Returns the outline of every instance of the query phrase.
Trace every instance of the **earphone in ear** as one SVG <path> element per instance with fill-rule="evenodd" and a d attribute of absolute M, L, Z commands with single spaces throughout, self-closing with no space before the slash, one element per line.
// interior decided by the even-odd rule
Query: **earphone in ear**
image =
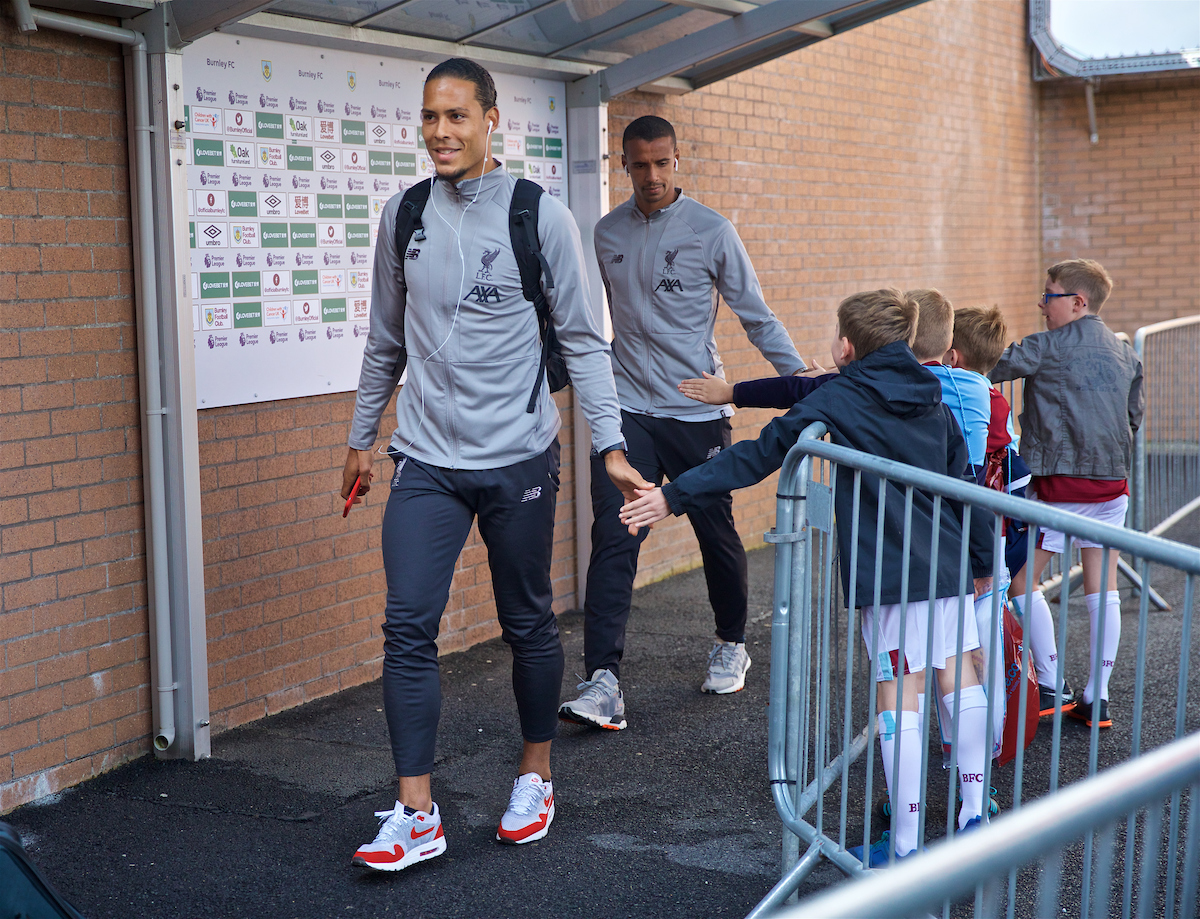
<path fill-rule="evenodd" d="M 674 168 L 678 170 L 679 164 L 679 162 L 678 157 L 675 157 L 674 162 Z"/>

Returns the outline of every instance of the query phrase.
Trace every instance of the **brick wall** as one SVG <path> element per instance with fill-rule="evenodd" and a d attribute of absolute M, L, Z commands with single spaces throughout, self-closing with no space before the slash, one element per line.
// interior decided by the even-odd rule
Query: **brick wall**
<path fill-rule="evenodd" d="M 1115 280 L 1114 291 L 1102 314 L 1112 329 L 1133 334 L 1140 326 L 1200 311 L 1200 79 L 1189 73 L 1185 76 L 1128 78 L 1100 83 L 1094 96 L 1099 144 L 1090 144 L 1084 92 L 1078 80 L 1048 83 L 1041 85 L 1041 124 L 1043 259 L 1047 265 L 1064 258 L 1087 257 L 1101 261 Z"/>
<path fill-rule="evenodd" d="M 631 118 L 651 112 L 673 121 L 681 143 L 681 184 L 687 192 L 733 220 L 755 264 L 769 303 L 788 327 L 802 356 L 828 363 L 834 309 L 841 298 L 857 290 L 887 286 L 940 288 L 958 305 L 999 303 L 1016 335 L 1033 331 L 1037 320 L 1036 297 L 1041 288 L 1036 159 L 1036 98 L 1029 72 L 1024 3 L 952 3 L 939 0 L 890 17 L 688 95 L 676 97 L 632 96 L 610 104 L 612 203 L 626 199 L 630 184 L 619 166 L 620 136 Z M 640 584 L 700 562 L 689 524 L 681 520 L 660 525 L 642 548 Z M 745 337 L 733 313 L 722 305 L 716 330 L 729 379 L 736 381 L 774 373 Z M 744 541 L 755 545 L 774 520 L 774 478 L 735 496 L 735 513 Z M 750 409 L 734 416 L 735 440 L 753 436 L 775 413 Z"/>
<path fill-rule="evenodd" d="M 47 31 L 21 37 L 6 8 L 0 22 L 0 98 L 4 120 L 0 138 L 0 702 L 0 810 L 69 785 L 149 749 L 150 710 L 137 370 L 133 307 L 122 58 L 115 46 Z"/>
<path fill-rule="evenodd" d="M 354 398 L 352 393 L 208 410 L 200 413 L 201 476 L 205 550 L 210 696 L 213 730 L 220 730 L 379 677 L 382 660 L 381 625 L 386 590 L 380 555 L 382 513 L 393 464 L 380 457 L 375 490 L 343 520 L 338 495 Z M 455 572 L 438 642 L 443 653 L 499 636 L 484 545 L 474 527 Z M 557 612 L 575 607 L 574 518 L 570 411 L 562 411 L 562 486 L 559 496 L 552 575 Z M 394 401 L 384 412 L 379 447 L 384 447 L 395 425 Z M 561 406 L 569 406 L 568 394 L 557 396 Z"/>

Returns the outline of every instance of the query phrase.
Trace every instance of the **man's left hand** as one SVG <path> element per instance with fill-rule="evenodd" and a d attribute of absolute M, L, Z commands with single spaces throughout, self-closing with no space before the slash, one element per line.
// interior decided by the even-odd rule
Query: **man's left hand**
<path fill-rule="evenodd" d="M 989 576 L 990 577 L 974 578 L 974 597 L 977 599 L 985 595 L 991 591 L 993 587 L 993 578 Z"/>

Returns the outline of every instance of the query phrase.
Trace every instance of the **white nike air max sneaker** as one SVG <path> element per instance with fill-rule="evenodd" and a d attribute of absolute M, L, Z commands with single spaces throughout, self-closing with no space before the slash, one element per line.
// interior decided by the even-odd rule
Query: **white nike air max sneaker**
<path fill-rule="evenodd" d="M 542 779 L 537 773 L 528 773 L 518 777 L 514 782 L 508 807 L 503 816 L 496 837 L 499 842 L 507 844 L 522 844 L 539 840 L 547 835 L 548 829 L 556 814 L 552 781 Z"/>
<path fill-rule="evenodd" d="M 447 848 L 438 806 L 434 804 L 431 812 L 414 811 L 406 814 L 404 806 L 397 801 L 394 810 L 374 812 L 382 822 L 374 842 L 362 846 L 354 853 L 352 864 L 382 871 L 398 871 L 422 861 L 434 858 L 444 853 Z"/>
<path fill-rule="evenodd" d="M 706 678 L 701 688 L 704 693 L 725 694 L 737 692 L 743 690 L 746 674 L 751 664 L 751 659 L 746 651 L 744 642 L 727 642 L 717 639 L 709 655 L 708 670 Z"/>

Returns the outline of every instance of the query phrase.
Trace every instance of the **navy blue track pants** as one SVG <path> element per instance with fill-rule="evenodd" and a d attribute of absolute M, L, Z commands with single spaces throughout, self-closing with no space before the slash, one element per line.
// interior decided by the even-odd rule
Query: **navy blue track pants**
<path fill-rule="evenodd" d="M 382 686 L 397 776 L 416 776 L 432 772 L 441 699 L 436 640 L 457 562 L 475 518 L 487 550 L 502 637 L 513 653 L 512 681 L 524 739 L 531 742 L 551 741 L 557 734 L 557 710 L 564 664 L 563 650 L 552 608 L 551 563 L 556 498 L 559 485 L 559 447 L 557 439 L 543 455 L 505 467 L 483 470 L 450 470 L 399 455 L 383 522 L 382 547 L 387 585 Z"/>
<path fill-rule="evenodd" d="M 619 510 L 625 499 L 607 476 L 601 456 L 592 456 L 591 485 L 594 518 L 585 602 L 585 669 L 588 675 L 601 668 L 611 670 L 618 678 L 640 548 L 649 531 L 645 529 L 635 538 L 619 520 Z M 718 637 L 726 641 L 743 641 L 747 616 L 748 586 L 746 554 L 732 517 L 732 497 L 728 494 L 700 511 L 688 514 L 699 544 Z M 630 464 L 645 478 L 661 486 L 664 475 L 672 480 L 731 445 L 731 426 L 727 418 L 693 422 L 658 418 L 622 411 L 622 425 Z"/>

